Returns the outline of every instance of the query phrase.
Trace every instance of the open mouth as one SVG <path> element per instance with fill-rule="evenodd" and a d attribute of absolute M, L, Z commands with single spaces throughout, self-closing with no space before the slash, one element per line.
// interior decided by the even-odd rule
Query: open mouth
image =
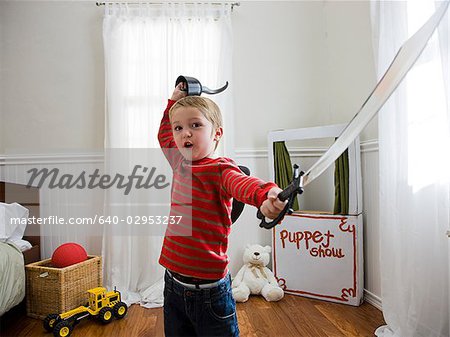
<path fill-rule="evenodd" d="M 184 147 L 187 148 L 192 148 L 193 146 L 193 144 L 191 142 L 187 141 L 184 143 Z"/>

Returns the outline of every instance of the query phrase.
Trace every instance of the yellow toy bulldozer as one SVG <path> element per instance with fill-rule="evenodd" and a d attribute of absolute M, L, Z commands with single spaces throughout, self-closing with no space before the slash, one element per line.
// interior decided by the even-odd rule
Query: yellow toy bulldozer
<path fill-rule="evenodd" d="M 74 327 L 83 319 L 89 317 L 97 317 L 104 324 L 111 322 L 114 316 L 118 319 L 122 318 L 126 315 L 128 308 L 124 302 L 121 302 L 121 293 L 115 289 L 109 292 L 103 287 L 98 287 L 88 290 L 89 298 L 88 304 L 66 312 L 61 314 L 49 314 L 45 319 L 43 323 L 45 329 L 48 331 L 53 333 L 55 337 L 66 337 L 70 335 Z"/>

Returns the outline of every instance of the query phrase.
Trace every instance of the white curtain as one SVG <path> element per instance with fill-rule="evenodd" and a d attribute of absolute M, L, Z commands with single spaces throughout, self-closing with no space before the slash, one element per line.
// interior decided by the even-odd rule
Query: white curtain
<path fill-rule="evenodd" d="M 450 135 L 448 46 L 449 40 L 449 18 L 448 12 L 416 64 L 379 114 L 380 205 L 380 254 L 383 315 L 387 325 L 377 329 L 376 336 L 417 337 L 449 336 L 449 253 L 446 232 L 450 224 Z M 371 8 L 378 73 L 381 76 L 403 42 L 419 28 L 440 4 L 428 0 L 418 1 L 373 1 Z"/>
<path fill-rule="evenodd" d="M 107 133 L 105 145 L 112 148 L 147 147 L 158 147 L 155 129 L 159 124 L 162 112 L 172 92 L 178 74 L 198 78 L 202 84 L 212 88 L 220 87 L 228 80 L 231 85 L 224 93 L 212 97 L 220 106 L 225 118 L 225 128 L 227 135 L 227 152 L 231 151 L 232 139 L 232 96 L 231 60 L 232 56 L 231 4 L 176 4 L 166 3 L 162 5 L 150 4 L 133 5 L 119 4 L 106 4 L 103 28 L 106 70 L 107 115 L 106 120 Z"/>
<path fill-rule="evenodd" d="M 223 93 L 212 97 L 221 108 L 224 116 L 225 142 L 221 151 L 229 155 L 233 147 L 232 120 L 233 115 L 231 98 L 232 84 L 231 72 L 232 40 L 230 4 L 176 4 L 164 3 L 132 5 L 120 4 L 106 5 L 103 26 L 106 86 L 106 122 L 105 146 L 108 151 L 119 152 L 129 160 L 144 148 L 158 148 L 157 132 L 163 111 L 175 85 L 176 78 L 180 75 L 195 77 L 203 84 L 211 88 L 221 87 L 228 80 L 231 86 Z M 117 286 L 128 303 L 137 303 L 149 307 L 162 306 L 162 283 L 163 269 L 157 264 L 162 242 L 162 233 L 157 235 L 143 229 L 137 235 L 128 228 L 105 226 L 103 238 L 104 282 L 107 287 Z M 123 198 L 121 211 L 114 213 L 122 219 L 133 214 L 133 205 L 147 203 L 148 199 L 145 195 L 129 198 Z M 105 202 L 106 215 L 111 212 L 118 200 L 115 191 L 107 190 Z M 121 152 L 117 149 L 135 149 L 135 152 Z"/>

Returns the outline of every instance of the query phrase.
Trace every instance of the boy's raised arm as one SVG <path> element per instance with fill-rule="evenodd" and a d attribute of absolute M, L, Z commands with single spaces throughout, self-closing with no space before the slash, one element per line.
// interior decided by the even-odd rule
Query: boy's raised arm
<path fill-rule="evenodd" d="M 158 140 L 163 151 L 167 159 L 172 167 L 181 159 L 181 154 L 177 149 L 177 147 L 173 137 L 172 129 L 169 116 L 169 111 L 172 106 L 176 103 L 176 101 L 186 96 L 186 92 L 183 91 L 184 83 L 180 83 L 174 90 L 171 99 L 169 99 L 161 121 L 159 130 L 158 135 Z"/>

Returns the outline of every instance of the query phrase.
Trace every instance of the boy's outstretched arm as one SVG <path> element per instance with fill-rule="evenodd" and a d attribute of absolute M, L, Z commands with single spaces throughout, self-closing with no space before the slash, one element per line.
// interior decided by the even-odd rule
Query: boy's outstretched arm
<path fill-rule="evenodd" d="M 246 204 L 252 205 L 260 209 L 264 216 L 272 219 L 277 217 L 284 208 L 286 201 L 283 202 L 277 198 L 278 194 L 283 190 L 274 183 L 272 182 L 266 182 L 258 178 L 251 176 L 247 176 L 239 170 L 240 169 L 233 165 L 224 165 L 222 172 L 222 179 L 224 190 L 228 192 L 230 196 Z"/>

